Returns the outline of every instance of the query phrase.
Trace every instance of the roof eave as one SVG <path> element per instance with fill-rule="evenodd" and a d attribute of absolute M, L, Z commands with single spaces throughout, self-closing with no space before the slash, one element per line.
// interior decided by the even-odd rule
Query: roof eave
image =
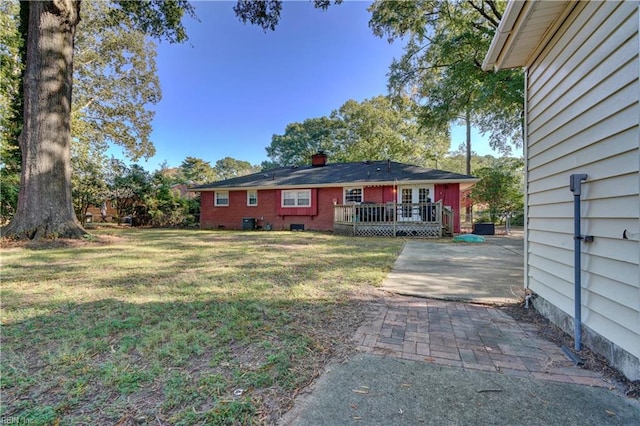
<path fill-rule="evenodd" d="M 508 3 L 504 13 L 495 34 L 489 49 L 483 61 L 482 68 L 485 71 L 495 70 L 496 71 L 500 69 L 499 62 L 502 62 L 501 56 L 513 33 L 520 30 L 516 26 L 517 20 L 523 7 L 525 6 L 525 1 L 513 0 Z M 511 37 L 511 41 L 515 38 Z"/>
<path fill-rule="evenodd" d="M 379 181 L 371 181 L 341 182 L 318 184 L 274 185 L 233 186 L 222 186 L 206 188 L 191 188 L 187 191 L 194 192 L 208 192 L 217 191 L 259 190 L 278 189 L 301 189 L 316 188 L 339 187 L 352 186 L 350 187 L 367 186 L 387 186 L 411 184 L 411 185 L 430 184 L 449 184 L 453 183 L 468 184 L 476 184 L 481 179 L 475 178 L 466 178 L 464 179 L 437 179 L 415 180 L 401 180 Z"/>
<path fill-rule="evenodd" d="M 575 6 L 578 0 L 558 0 L 551 2 L 539 0 L 511 0 L 507 6 L 482 65 L 482 69 L 485 71 L 527 67 L 535 59 Z"/>

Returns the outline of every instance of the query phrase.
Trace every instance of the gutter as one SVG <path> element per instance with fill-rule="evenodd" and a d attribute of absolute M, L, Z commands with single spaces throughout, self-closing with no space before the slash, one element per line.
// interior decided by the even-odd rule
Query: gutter
<path fill-rule="evenodd" d="M 539 54 L 579 2 L 578 0 L 555 0 L 555 4 L 562 8 L 554 8 L 553 12 L 544 9 L 551 1 L 545 3 L 541 0 L 510 0 L 507 6 L 482 64 L 482 70 L 487 71 L 498 71 L 502 69 L 525 67 L 531 63 Z M 546 28 L 544 34 L 536 34 L 542 25 Z M 515 51 L 520 57 L 517 62 L 511 57 Z"/>
<path fill-rule="evenodd" d="M 513 0 L 508 2 L 507 6 L 495 34 L 489 49 L 482 64 L 482 71 L 488 71 L 493 70 L 498 71 L 502 67 L 503 59 L 506 55 L 502 54 L 508 41 L 513 40 L 512 33 L 516 34 L 520 31 L 520 27 L 516 25 L 519 15 L 527 2 L 530 11 L 534 6 L 531 4 L 537 1 L 526 2 L 521 0 Z"/>
<path fill-rule="evenodd" d="M 353 182 L 341 182 L 317 184 L 311 183 L 290 185 L 282 184 L 246 186 L 220 186 L 204 188 L 188 188 L 187 191 L 192 192 L 209 192 L 219 190 L 231 191 L 242 190 L 256 190 L 279 189 L 298 189 L 321 188 L 328 188 L 350 186 L 395 186 L 404 184 L 409 185 L 440 184 L 449 184 L 456 183 L 460 184 L 462 190 L 462 185 L 466 184 L 471 185 L 477 183 L 481 179 L 475 178 L 462 180 L 440 179 L 424 181 L 414 181 L 410 180 L 404 181 L 400 180 L 392 181 L 375 181 Z"/>

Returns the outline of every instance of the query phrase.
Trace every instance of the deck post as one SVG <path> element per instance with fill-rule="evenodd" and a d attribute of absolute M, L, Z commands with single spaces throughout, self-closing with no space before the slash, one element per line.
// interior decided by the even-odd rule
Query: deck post
<path fill-rule="evenodd" d="M 393 205 L 393 237 L 396 237 L 397 235 L 397 202 L 394 202 Z"/>
<path fill-rule="evenodd" d="M 357 228 L 356 230 L 357 225 L 357 221 L 355 204 L 352 204 L 351 207 L 351 217 L 353 222 L 353 226 L 352 235 L 355 236 L 357 235 Z"/>

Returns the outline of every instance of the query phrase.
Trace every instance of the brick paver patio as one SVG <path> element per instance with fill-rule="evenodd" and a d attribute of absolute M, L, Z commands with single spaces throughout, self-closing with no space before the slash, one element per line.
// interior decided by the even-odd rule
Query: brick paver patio
<path fill-rule="evenodd" d="M 495 307 L 456 302 L 398 296 L 388 298 L 386 305 L 371 313 L 371 319 L 357 331 L 354 337 L 360 351 L 381 355 L 469 369 L 495 372 L 511 376 L 526 377 L 568 383 L 607 387 L 612 386 L 600 374 L 576 366 L 565 355 L 559 346 L 538 336 L 536 325 L 517 322 Z"/>

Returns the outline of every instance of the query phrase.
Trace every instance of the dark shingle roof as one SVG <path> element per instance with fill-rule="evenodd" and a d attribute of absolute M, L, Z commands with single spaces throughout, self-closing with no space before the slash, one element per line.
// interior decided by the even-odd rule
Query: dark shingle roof
<path fill-rule="evenodd" d="M 418 181 L 425 181 L 440 182 L 444 181 L 473 183 L 479 180 L 472 176 L 390 161 L 367 161 L 369 162 L 331 163 L 321 167 L 304 166 L 282 167 L 248 175 L 202 185 L 195 186 L 190 190 L 195 191 L 221 188 L 228 189 L 276 187 L 323 186 L 351 184 L 368 184 L 395 183 Z"/>

